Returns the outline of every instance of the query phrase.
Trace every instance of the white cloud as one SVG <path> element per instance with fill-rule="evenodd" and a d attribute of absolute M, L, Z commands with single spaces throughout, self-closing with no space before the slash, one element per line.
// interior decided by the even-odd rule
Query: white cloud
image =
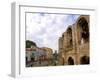
<path fill-rule="evenodd" d="M 58 39 L 61 35 L 66 29 L 69 24 L 72 24 L 79 15 L 69 15 L 65 14 L 67 15 L 63 14 L 52 14 L 36 13 L 27 13 L 26 20 L 27 18 L 26 23 L 26 27 L 27 25 L 26 32 L 26 39 L 31 40 L 35 42 L 36 42 L 36 43 L 39 47 L 43 47 L 43 46 L 52 48 L 53 50 L 57 50 L 58 48 Z"/>

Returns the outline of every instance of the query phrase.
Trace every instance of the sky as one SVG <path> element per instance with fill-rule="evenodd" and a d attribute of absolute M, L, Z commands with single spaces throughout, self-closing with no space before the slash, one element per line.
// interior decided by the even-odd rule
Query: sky
<path fill-rule="evenodd" d="M 53 49 L 53 51 L 57 50 L 58 52 L 58 41 L 59 37 L 61 37 L 63 32 L 65 32 L 65 31 L 69 25 L 70 25 L 74 24 L 77 19 L 79 16 L 80 15 L 74 14 L 59 14 L 43 13 L 26 13 L 26 40 L 30 40 L 34 42 L 35 42 L 38 47 L 47 47 Z"/>

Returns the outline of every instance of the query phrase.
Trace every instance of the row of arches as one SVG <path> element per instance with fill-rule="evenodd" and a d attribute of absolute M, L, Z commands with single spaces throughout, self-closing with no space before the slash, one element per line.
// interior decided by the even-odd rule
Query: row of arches
<path fill-rule="evenodd" d="M 87 21 L 84 17 L 82 17 L 78 20 L 77 25 L 77 32 L 79 39 L 78 43 L 79 41 L 79 44 L 81 44 L 85 43 L 89 41 L 89 25 Z"/>
<path fill-rule="evenodd" d="M 89 58 L 88 56 L 84 56 L 80 58 L 80 64 L 89 64 L 90 63 Z M 74 65 L 75 63 L 74 59 L 71 57 L 69 57 L 68 60 L 68 65 Z"/>
<path fill-rule="evenodd" d="M 65 32 L 63 33 L 62 38 L 62 42 L 61 40 L 62 44 L 63 45 L 65 46 L 61 48 L 63 53 L 65 53 L 66 55 L 65 56 L 67 56 L 67 52 L 70 54 L 75 53 L 81 53 L 79 54 L 74 55 L 77 56 L 75 55 L 80 56 L 80 54 L 83 54 L 88 53 L 85 55 L 89 54 L 88 51 L 89 53 L 89 48 L 86 48 L 89 47 L 89 43 L 88 45 L 89 41 L 89 35 L 90 37 L 89 28 L 89 16 L 87 15 L 81 15 L 74 24 L 69 26 Z M 76 60 L 75 58 L 75 61 L 73 57 L 69 57 L 66 59 L 65 60 L 66 57 L 62 59 L 61 58 L 61 63 L 66 64 L 67 62 L 68 65 L 72 65 L 76 64 Z M 77 63 L 80 64 L 89 64 L 90 63 L 89 58 L 89 56 L 82 56 L 84 57 L 80 57 L 79 61 Z M 80 51 L 83 50 L 85 51 Z M 84 47 L 85 45 L 86 47 Z M 72 52 L 69 52 L 70 51 Z"/>
<path fill-rule="evenodd" d="M 82 44 L 88 42 L 89 42 L 89 26 L 88 22 L 85 17 L 81 17 L 77 20 L 76 25 L 76 27 L 77 35 L 76 35 L 78 39 L 78 44 Z M 68 39 L 67 44 L 68 46 L 72 46 L 73 44 L 72 31 L 73 33 L 72 28 L 72 26 L 69 26 L 66 31 L 67 33 L 67 41 Z"/>

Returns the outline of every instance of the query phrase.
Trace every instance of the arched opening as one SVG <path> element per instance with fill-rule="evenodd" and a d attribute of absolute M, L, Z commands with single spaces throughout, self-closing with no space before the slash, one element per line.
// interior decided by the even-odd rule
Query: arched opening
<path fill-rule="evenodd" d="M 74 65 L 74 61 L 72 57 L 69 57 L 68 60 L 68 65 Z"/>
<path fill-rule="evenodd" d="M 87 56 L 83 56 L 82 58 L 81 56 L 80 63 L 83 64 L 89 64 L 90 62 L 89 57 Z"/>
<path fill-rule="evenodd" d="M 79 19 L 78 24 L 78 35 L 79 33 L 78 37 L 80 37 L 79 42 L 81 44 L 85 43 L 89 41 L 89 28 L 88 23 L 84 17 L 83 17 Z"/>
<path fill-rule="evenodd" d="M 72 42 L 73 42 L 72 39 L 72 29 L 69 27 L 67 30 L 67 43 L 68 47 L 72 46 L 73 45 Z"/>

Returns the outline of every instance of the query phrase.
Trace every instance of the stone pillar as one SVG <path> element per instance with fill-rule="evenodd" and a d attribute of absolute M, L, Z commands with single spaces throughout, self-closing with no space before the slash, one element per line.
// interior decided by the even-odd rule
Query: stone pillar
<path fill-rule="evenodd" d="M 62 62 L 62 58 L 63 50 L 63 39 L 64 38 L 60 37 L 58 43 L 59 41 L 58 45 L 59 43 L 59 52 L 58 50 L 59 56 L 59 64 L 63 63 Z"/>
<path fill-rule="evenodd" d="M 81 63 L 79 62 L 80 56 L 79 58 L 80 53 L 79 48 L 79 42 L 78 38 L 79 40 L 78 36 L 80 36 L 78 34 L 77 23 L 75 25 L 75 47 L 76 59 L 76 64 L 77 64 Z"/>

